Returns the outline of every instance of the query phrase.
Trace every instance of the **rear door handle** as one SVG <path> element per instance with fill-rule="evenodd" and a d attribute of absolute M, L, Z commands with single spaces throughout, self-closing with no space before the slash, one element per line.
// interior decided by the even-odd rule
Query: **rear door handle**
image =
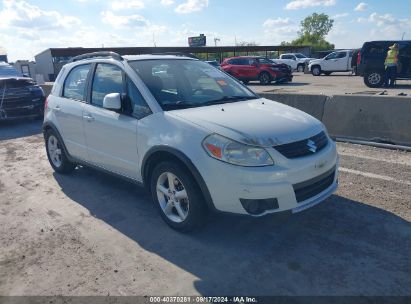
<path fill-rule="evenodd" d="M 93 122 L 94 121 L 94 117 L 89 114 L 87 114 L 82 117 L 87 120 L 89 122 Z"/>

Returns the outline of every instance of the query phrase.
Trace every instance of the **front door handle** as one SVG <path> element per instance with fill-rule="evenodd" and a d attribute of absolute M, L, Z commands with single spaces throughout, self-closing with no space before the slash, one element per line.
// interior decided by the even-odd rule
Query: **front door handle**
<path fill-rule="evenodd" d="M 94 117 L 89 114 L 87 114 L 82 117 L 87 120 L 89 122 L 93 122 L 94 121 Z"/>

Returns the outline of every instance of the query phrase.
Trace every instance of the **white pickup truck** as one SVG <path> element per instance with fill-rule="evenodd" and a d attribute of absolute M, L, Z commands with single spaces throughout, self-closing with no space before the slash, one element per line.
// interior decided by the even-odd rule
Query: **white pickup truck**
<path fill-rule="evenodd" d="M 333 52 L 321 59 L 311 60 L 309 63 L 308 68 L 314 76 L 319 76 L 322 74 L 329 75 L 333 72 L 344 72 L 352 70 L 351 63 L 353 52 L 353 50 L 343 50 L 339 51 Z"/>
<path fill-rule="evenodd" d="M 284 63 L 288 65 L 293 69 L 291 70 L 296 70 L 299 72 L 304 72 L 305 64 L 314 58 L 309 58 L 304 55 L 300 53 L 286 53 L 288 54 L 283 54 L 277 59 L 272 59 L 275 63 L 279 64 L 280 63 Z"/>

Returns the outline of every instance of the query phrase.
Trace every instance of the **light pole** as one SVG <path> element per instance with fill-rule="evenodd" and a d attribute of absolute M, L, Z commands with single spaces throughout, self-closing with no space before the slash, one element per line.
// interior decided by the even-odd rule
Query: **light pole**
<path fill-rule="evenodd" d="M 214 40 L 215 46 L 217 46 L 217 42 L 221 41 L 220 40 L 220 38 L 215 37 Z"/>
<path fill-rule="evenodd" d="M 404 35 L 405 37 L 406 32 L 403 32 L 402 36 L 402 40 L 404 40 Z"/>

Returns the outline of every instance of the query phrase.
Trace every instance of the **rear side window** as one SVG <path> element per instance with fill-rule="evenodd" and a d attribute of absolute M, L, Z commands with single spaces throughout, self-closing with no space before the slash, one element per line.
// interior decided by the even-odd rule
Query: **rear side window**
<path fill-rule="evenodd" d="M 238 63 L 236 64 L 243 65 L 248 65 L 250 64 L 249 59 L 243 58 L 239 59 L 238 58 Z"/>
<path fill-rule="evenodd" d="M 90 64 L 86 64 L 84 65 L 76 66 L 71 70 L 66 79 L 64 84 L 63 93 L 63 97 L 82 101 L 86 101 L 86 86 L 88 74 L 90 70 Z"/>
<path fill-rule="evenodd" d="M 103 100 L 106 95 L 112 93 L 123 93 L 123 74 L 121 69 L 114 65 L 101 63 L 103 64 L 98 64 L 95 73 L 93 80 L 92 94 L 91 99 L 91 104 L 99 107 L 103 107 Z"/>
<path fill-rule="evenodd" d="M 345 58 L 347 54 L 346 52 L 339 52 L 337 56 L 337 58 Z"/>

